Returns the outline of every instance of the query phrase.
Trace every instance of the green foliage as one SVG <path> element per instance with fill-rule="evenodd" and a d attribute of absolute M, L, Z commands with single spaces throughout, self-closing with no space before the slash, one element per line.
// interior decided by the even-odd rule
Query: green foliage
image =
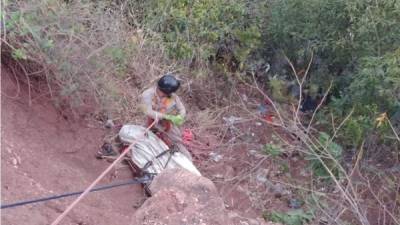
<path fill-rule="evenodd" d="M 379 111 L 387 110 L 392 111 L 395 107 L 400 105 L 400 47 L 396 51 L 385 54 L 383 57 L 366 57 L 361 60 L 357 73 L 353 76 L 353 80 L 348 91 L 352 101 L 355 102 L 357 107 L 360 108 L 371 105 L 376 104 Z"/>
<path fill-rule="evenodd" d="M 279 101 L 284 101 L 285 99 L 285 81 L 276 76 L 273 76 L 268 83 L 269 89 L 274 100 Z"/>
<path fill-rule="evenodd" d="M 331 176 L 327 169 L 329 169 L 336 178 L 339 178 L 340 174 L 339 164 L 342 154 L 342 147 L 338 144 L 332 141 L 330 136 L 324 132 L 320 132 L 318 140 L 321 145 L 322 146 L 314 151 L 316 152 L 310 155 L 305 158 L 310 162 L 310 166 L 315 175 L 323 179 L 327 180 L 331 179 Z M 326 167 L 323 165 L 325 163 Z"/>
<path fill-rule="evenodd" d="M 399 38 L 400 32 L 400 26 L 398 26 L 400 19 L 400 2 L 397 0 L 382 0 L 378 1 L 366 0 L 353 0 L 351 1 L 346 1 L 346 11 L 350 19 L 350 30 L 353 34 L 352 39 L 352 44 L 358 56 L 379 56 L 389 51 L 392 51 L 394 46 L 399 46 L 400 42 Z"/>
<path fill-rule="evenodd" d="M 371 132 L 378 132 L 380 137 L 384 138 L 385 129 L 376 130 L 374 122 L 376 117 L 383 112 L 387 112 L 389 117 L 399 110 L 400 89 L 399 55 L 400 37 L 400 2 L 396 0 L 383 0 L 379 1 L 365 0 L 283 0 L 281 1 L 272 1 L 270 8 L 270 19 L 267 29 L 265 46 L 270 48 L 283 50 L 293 62 L 297 70 L 306 68 L 309 57 L 308 51 L 313 51 L 315 56 L 309 75 L 311 84 L 309 86 L 327 87 L 327 81 L 333 79 L 334 87 L 332 88 L 334 96 L 331 101 L 328 117 L 332 113 L 336 125 L 340 123 L 353 108 L 353 114 L 339 131 L 339 140 L 347 147 L 358 147 Z M 331 125 L 331 121 L 329 121 L 326 125 Z"/>
<path fill-rule="evenodd" d="M 275 211 L 268 213 L 269 212 L 265 213 L 264 214 L 263 216 L 266 221 L 270 221 L 287 225 L 300 225 L 307 224 L 312 221 L 314 217 L 312 213 L 310 212 L 305 212 L 301 209 L 298 210 L 295 210 L 284 213 L 282 212 L 275 212 Z"/>
<path fill-rule="evenodd" d="M 368 134 L 375 131 L 375 120 L 381 112 L 387 112 L 389 116 L 393 115 L 398 111 L 400 104 L 400 48 L 395 51 L 388 53 L 381 57 L 366 57 L 361 60 L 358 71 L 353 75 L 351 83 L 347 90 L 347 98 L 338 104 L 337 100 L 332 106 L 337 109 L 341 109 L 343 112 L 335 112 L 336 115 L 341 116 L 350 110 L 346 105 L 353 105 L 354 112 L 345 125 L 339 135 L 344 143 L 351 146 L 359 146 Z M 376 130 L 383 137 L 391 133 L 390 129 L 381 129 Z"/>
<path fill-rule="evenodd" d="M 233 43 L 228 47 L 240 61 L 244 61 L 252 50 L 258 46 L 260 35 L 259 24 L 255 23 L 253 14 L 249 10 L 249 5 L 246 1 L 218 0 L 203 0 L 199 1 L 187 0 L 171 0 L 173 1 L 161 0 L 157 1 L 153 0 L 145 4 L 144 20 L 144 27 L 161 35 L 169 53 L 173 58 L 182 59 L 194 59 L 207 60 L 211 56 L 215 56 L 217 52 L 218 46 L 224 43 Z"/>
<path fill-rule="evenodd" d="M 274 1 L 271 7 L 271 14 L 270 23 L 268 27 L 268 36 L 274 46 L 278 46 L 281 49 L 293 59 L 297 59 L 303 55 L 302 50 L 311 48 L 315 50 L 318 56 L 330 61 L 330 63 L 341 63 L 347 61 L 351 52 L 351 47 L 350 38 L 348 30 L 349 25 L 349 19 L 345 9 L 346 0 L 284 0 L 282 1 Z"/>
<path fill-rule="evenodd" d="M 400 5 L 398 1 L 394 0 L 371 1 L 359 0 L 350 1 L 342 0 L 285 0 L 281 1 L 274 1 L 271 7 L 271 19 L 268 29 L 268 35 L 274 46 L 278 46 L 295 59 L 298 54 L 301 50 L 310 48 L 314 49 L 317 57 L 325 61 L 324 64 L 333 65 L 338 68 L 344 68 L 352 61 L 354 57 L 373 56 L 380 55 L 385 52 L 393 50 L 393 46 L 398 46 L 400 43 L 398 36 L 400 35 L 400 28 L 398 25 L 400 21 Z"/>
<path fill-rule="evenodd" d="M 27 57 L 26 53 L 24 49 L 16 49 L 12 51 L 12 57 L 17 60 L 22 60 L 22 59 L 26 60 L 27 58 Z"/>
<path fill-rule="evenodd" d="M 278 156 L 282 153 L 282 149 L 280 148 L 281 147 L 275 144 L 270 143 L 265 145 L 263 151 L 264 149 L 264 152 L 268 155 L 270 155 L 274 157 Z"/>

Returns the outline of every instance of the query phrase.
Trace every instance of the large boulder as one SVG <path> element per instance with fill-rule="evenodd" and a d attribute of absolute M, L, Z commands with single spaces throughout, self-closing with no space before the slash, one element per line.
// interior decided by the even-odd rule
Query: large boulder
<path fill-rule="evenodd" d="M 209 179 L 194 174 L 182 169 L 169 169 L 164 171 L 155 178 L 150 187 L 153 196 L 147 200 L 134 214 L 132 225 L 142 224 L 143 225 L 234 225 L 238 224 L 257 225 L 263 225 L 270 224 L 258 219 L 251 219 L 242 217 L 236 213 L 226 210 L 224 203 L 215 186 Z"/>

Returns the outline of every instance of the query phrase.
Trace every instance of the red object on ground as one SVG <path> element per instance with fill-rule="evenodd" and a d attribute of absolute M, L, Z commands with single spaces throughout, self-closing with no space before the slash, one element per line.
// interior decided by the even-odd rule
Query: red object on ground
<path fill-rule="evenodd" d="M 185 128 L 182 134 L 183 143 L 185 144 L 189 144 L 191 143 L 193 139 L 193 135 L 192 131 L 188 128 Z"/>
<path fill-rule="evenodd" d="M 264 118 L 265 120 L 272 123 L 273 121 L 273 117 L 275 116 L 271 115 L 266 115 Z"/>

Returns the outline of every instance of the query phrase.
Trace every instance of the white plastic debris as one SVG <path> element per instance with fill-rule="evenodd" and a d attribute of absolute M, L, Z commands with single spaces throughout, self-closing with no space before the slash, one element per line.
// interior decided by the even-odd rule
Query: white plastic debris
<path fill-rule="evenodd" d="M 231 117 L 223 117 L 223 119 L 226 123 L 227 125 L 232 126 L 236 123 L 242 120 L 242 118 L 233 116 L 229 116 Z"/>

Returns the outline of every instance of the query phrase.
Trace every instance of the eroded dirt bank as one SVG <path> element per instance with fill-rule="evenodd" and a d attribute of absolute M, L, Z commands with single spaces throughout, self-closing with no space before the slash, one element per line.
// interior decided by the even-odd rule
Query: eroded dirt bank
<path fill-rule="evenodd" d="M 96 160 L 94 156 L 104 135 L 101 125 L 83 120 L 79 121 L 70 121 L 61 116 L 55 109 L 48 98 L 41 96 L 33 90 L 31 98 L 32 103 L 30 107 L 27 89 L 20 81 L 20 91 L 12 73 L 2 67 L 1 74 L 1 189 L 2 204 L 48 196 L 82 190 L 88 186 L 109 164 L 103 161 Z M 89 194 L 60 224 L 100 225 L 119 224 L 129 224 L 136 204 L 144 199 L 143 192 L 140 186 L 131 185 Z M 1 210 L 1 225 L 21 225 L 50 224 L 76 197 L 62 199 Z M 101 182 L 104 184 L 132 178 L 128 170 L 122 170 L 112 182 L 109 175 Z"/>

